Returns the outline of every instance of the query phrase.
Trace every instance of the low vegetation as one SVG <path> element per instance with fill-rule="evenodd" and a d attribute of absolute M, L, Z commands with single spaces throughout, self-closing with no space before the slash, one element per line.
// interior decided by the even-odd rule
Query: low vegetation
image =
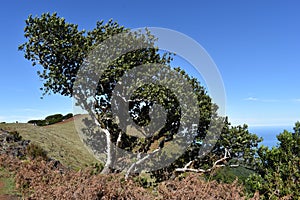
<path fill-rule="evenodd" d="M 41 159 L 30 160 L 25 162 L 16 158 L 0 155 L 0 166 L 4 166 L 9 170 L 15 173 L 15 178 L 16 186 L 24 199 L 39 199 L 42 197 L 45 199 L 130 199 L 184 199 L 244 199 L 246 198 L 243 192 L 243 187 L 239 185 L 235 182 L 230 184 L 220 183 L 213 181 L 207 182 L 197 174 L 189 174 L 184 178 L 166 181 L 160 183 L 154 188 L 145 188 L 141 186 L 139 182 L 133 179 L 125 180 L 123 174 L 115 175 L 105 175 L 99 174 L 95 175 L 92 173 L 93 168 L 89 167 L 79 171 L 70 170 L 61 172 L 53 167 L 53 162 L 47 162 Z M 257 195 L 252 199 L 257 199 Z"/>

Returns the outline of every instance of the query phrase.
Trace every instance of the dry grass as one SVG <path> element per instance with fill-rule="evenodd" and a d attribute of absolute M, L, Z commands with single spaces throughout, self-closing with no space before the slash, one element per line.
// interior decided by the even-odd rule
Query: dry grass
<path fill-rule="evenodd" d="M 0 124 L 0 128 L 10 131 L 18 131 L 23 138 L 23 139 L 30 140 L 34 143 L 39 145 L 48 152 L 48 156 L 55 159 L 60 161 L 64 165 L 76 169 L 82 168 L 92 163 L 99 162 L 90 154 L 81 141 L 78 135 L 73 121 L 69 121 L 67 122 L 43 127 L 35 126 L 31 124 L 23 123 L 14 123 Z"/>
<path fill-rule="evenodd" d="M 140 186 L 134 179 L 124 180 L 124 176 L 120 174 L 103 175 L 99 174 L 95 175 L 91 174 L 91 168 L 87 168 L 76 172 L 71 170 L 66 171 L 62 174 L 57 170 L 53 170 L 53 163 L 38 159 L 24 162 L 16 158 L 4 155 L 0 155 L 0 167 L 4 166 L 10 171 L 15 173 L 16 186 L 21 192 L 23 199 L 85 199 L 89 200 L 100 199 L 134 199 L 149 200 L 155 199 L 159 200 L 164 199 L 191 199 L 195 200 L 210 199 L 247 199 L 243 193 L 243 188 L 235 182 L 231 184 L 220 184 L 214 181 L 208 182 L 204 181 L 198 174 L 190 174 L 186 177 L 180 180 L 179 179 L 166 181 L 158 184 L 157 188 L 152 188 L 146 189 Z M 260 195 L 256 194 L 251 200 L 258 200 Z"/>

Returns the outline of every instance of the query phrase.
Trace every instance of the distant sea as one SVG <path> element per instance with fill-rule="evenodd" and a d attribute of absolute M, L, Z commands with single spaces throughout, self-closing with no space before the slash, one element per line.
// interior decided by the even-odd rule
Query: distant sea
<path fill-rule="evenodd" d="M 268 146 L 270 149 L 272 146 L 276 146 L 278 142 L 276 135 L 277 135 L 281 133 L 285 130 L 289 131 L 293 131 L 293 126 L 253 126 L 249 126 L 249 132 L 258 135 L 258 136 L 263 138 L 263 141 L 259 144 L 261 145 Z"/>

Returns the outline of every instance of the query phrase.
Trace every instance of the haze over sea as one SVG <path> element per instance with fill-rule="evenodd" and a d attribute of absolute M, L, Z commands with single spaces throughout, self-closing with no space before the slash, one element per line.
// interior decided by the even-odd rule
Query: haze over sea
<path fill-rule="evenodd" d="M 278 141 L 276 136 L 283 132 L 285 130 L 293 132 L 293 126 L 249 126 L 249 131 L 252 133 L 254 133 L 260 137 L 264 138 L 263 139 L 263 140 L 260 144 L 260 145 L 264 145 L 269 147 L 270 148 L 277 145 Z"/>

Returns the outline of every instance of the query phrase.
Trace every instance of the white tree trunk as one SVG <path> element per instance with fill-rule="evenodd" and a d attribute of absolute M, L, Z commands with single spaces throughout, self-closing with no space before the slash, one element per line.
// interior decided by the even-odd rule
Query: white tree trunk
<path fill-rule="evenodd" d="M 103 174 L 107 174 L 110 173 L 113 166 L 113 144 L 111 142 L 111 136 L 110 132 L 106 129 L 102 129 L 102 130 L 105 134 L 106 135 L 107 147 L 107 155 L 106 162 L 104 168 L 101 173 Z"/>

